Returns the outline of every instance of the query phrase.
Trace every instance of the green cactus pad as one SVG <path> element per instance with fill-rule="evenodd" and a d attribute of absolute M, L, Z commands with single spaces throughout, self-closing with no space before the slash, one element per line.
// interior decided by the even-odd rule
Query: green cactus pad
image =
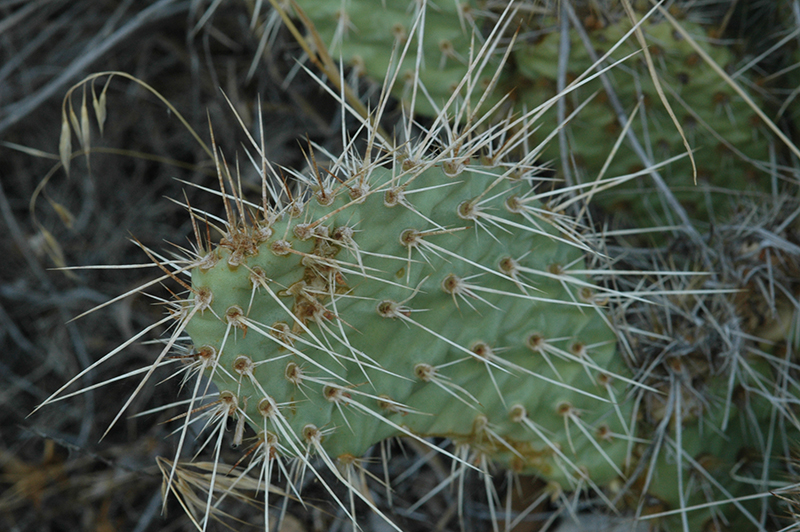
<path fill-rule="evenodd" d="M 516 169 L 484 168 L 469 158 L 418 162 L 397 158 L 388 166 L 365 166 L 335 178 L 320 178 L 279 212 L 253 208 L 242 201 L 228 202 L 227 234 L 192 269 L 192 298 L 186 310 L 194 355 L 219 390 L 217 402 L 227 415 L 249 425 L 282 459 L 322 455 L 330 463 L 349 464 L 363 456 L 374 445 L 390 437 L 444 437 L 454 442 L 459 459 L 478 464 L 490 459 L 520 473 L 536 475 L 565 490 L 593 489 L 609 498 L 630 481 L 617 505 L 654 512 L 705 505 L 714 491 L 727 497 L 753 493 L 749 484 L 723 482 L 727 473 L 743 466 L 742 457 L 757 447 L 762 428 L 770 417 L 770 405 L 758 397 L 730 402 L 728 377 L 722 378 L 697 354 L 668 361 L 669 370 L 647 369 L 647 379 L 637 379 L 619 352 L 602 302 L 610 296 L 585 276 L 586 245 L 565 216 L 551 211 Z M 697 530 L 720 513 L 715 509 L 689 511 L 685 521 Z M 681 514 L 657 520 L 668 530 L 681 529 Z M 770 368 L 753 361 L 754 378 L 769 378 Z M 670 380 L 685 373 L 693 375 L 688 386 Z M 661 323 L 665 319 L 656 306 L 647 312 Z"/>
<path fill-rule="evenodd" d="M 236 404 L 256 431 L 276 434 L 284 452 L 290 456 L 309 446 L 309 431 L 321 436 L 321 448 L 332 457 L 362 456 L 369 447 L 393 435 L 446 436 L 523 471 L 531 471 L 568 486 L 581 476 L 603 485 L 619 474 L 629 444 L 622 421 L 629 419 L 629 407 L 617 403 L 627 384 L 616 375 L 627 370 L 615 349 L 615 336 L 598 313 L 591 286 L 582 274 L 572 275 L 569 270 L 582 268 L 582 250 L 570 234 L 553 228 L 557 219 L 533 195 L 529 184 L 483 168 L 445 166 L 374 169 L 366 182 L 356 177 L 290 208 L 279 220 L 230 232 L 191 274 L 196 301 L 211 301 L 209 307 L 194 315 L 186 328 L 200 356 L 216 356 L 216 364 L 208 368 L 223 397 Z"/>
<path fill-rule="evenodd" d="M 701 57 L 687 40 L 666 20 L 660 19 L 642 25 L 661 85 L 691 147 L 697 168 L 698 183 L 693 182 L 691 161 L 685 157 L 660 170 L 670 188 L 692 218 L 703 220 L 726 215 L 735 196 L 745 193 L 755 194 L 770 192 L 769 178 L 760 177 L 759 163 L 768 160 L 770 136 L 755 113 L 742 99 Z M 687 153 L 682 138 L 661 101 L 643 57 L 642 52 L 608 73 L 617 97 L 629 116 L 638 100 L 644 103 L 630 128 L 647 150 L 652 161 L 657 163 Z M 568 110 L 575 108 L 597 91 L 598 95 L 575 116 L 567 130 L 570 164 L 582 181 L 596 179 L 622 130 L 600 80 L 594 80 L 567 96 Z M 515 58 L 521 77 L 530 80 L 531 90 L 518 91 L 519 99 L 530 107 L 556 95 L 555 72 L 559 57 L 560 33 L 550 33 L 517 47 Z M 649 176 L 645 175 L 594 196 L 594 201 L 610 212 L 625 213 L 637 227 L 670 220 Z M 702 26 L 682 21 L 684 28 L 717 64 L 726 69 L 734 68 L 736 60 L 727 47 L 711 45 Z M 605 28 L 587 32 L 598 59 L 621 39 L 632 25 L 624 19 Z M 644 168 L 642 161 L 624 141 L 604 174 L 605 178 L 631 174 Z M 571 30 L 568 79 L 585 72 L 593 63 L 576 30 Z M 632 36 L 607 59 L 607 64 L 640 49 Z M 552 161 L 560 158 L 558 143 L 552 143 L 542 155 Z M 550 111 L 543 120 L 556 120 L 555 111 Z"/>
<path fill-rule="evenodd" d="M 704 221 L 726 215 L 735 199 L 742 194 L 758 195 L 771 192 L 772 183 L 761 176 L 764 162 L 769 160 L 770 133 L 747 103 L 711 68 L 670 23 L 657 15 L 642 25 L 661 84 L 692 149 L 697 168 L 697 184 L 693 178 L 691 163 L 687 156 L 660 170 L 669 187 L 691 217 Z M 415 80 L 426 89 L 414 101 L 415 112 L 434 116 L 466 75 L 472 35 L 476 31 L 476 50 L 480 42 L 478 29 L 495 16 L 471 3 L 447 3 L 426 9 L 422 45 L 414 39 L 402 64 L 392 92 L 408 105 Z M 299 2 L 334 55 L 376 80 L 384 80 L 394 46 L 396 62 L 419 13 L 413 1 L 393 0 L 376 9 L 373 3 L 354 0 L 343 3 L 315 0 Z M 504 68 L 496 89 L 485 105 L 488 109 L 501 96 L 510 92 L 514 110 L 532 109 L 556 95 L 560 40 L 557 22 L 552 16 L 526 17 L 509 62 Z M 687 154 L 682 138 L 660 99 L 635 37 L 631 36 L 607 59 L 606 64 L 640 52 L 607 74 L 626 112 L 630 114 L 639 99 L 644 103 L 631 127 L 654 163 Z M 581 181 L 596 180 L 622 129 L 599 79 L 567 94 L 568 113 L 598 90 L 599 94 L 575 116 L 566 128 L 571 167 Z M 669 223 L 671 214 L 647 174 L 593 196 L 594 203 L 625 218 L 636 227 Z M 587 30 L 591 45 L 599 58 L 624 37 L 632 25 L 625 15 L 616 12 L 607 25 L 599 24 Z M 715 45 L 707 27 L 684 20 L 680 24 L 718 65 L 732 72 L 738 60 L 726 45 Z M 568 82 L 589 69 L 593 62 L 576 30 L 569 31 Z M 643 170 L 643 162 L 625 141 L 604 173 L 607 179 Z M 541 156 L 561 170 L 559 143 L 551 141 Z M 544 123 L 558 123 L 554 107 L 541 118 Z M 489 67 L 482 74 L 487 84 L 495 68 Z M 542 141 L 552 130 L 544 127 L 536 140 Z M 750 82 L 746 74 L 736 80 L 746 87 Z M 475 104 L 483 90 L 472 93 L 471 102 Z M 756 94 L 756 105 L 764 104 Z"/>
<path fill-rule="evenodd" d="M 424 18 L 414 27 L 420 13 L 420 4 L 406 0 L 390 0 L 376 3 L 370 0 L 349 0 L 345 2 L 322 0 L 303 0 L 297 3 L 309 18 L 334 58 L 342 57 L 346 65 L 354 67 L 357 73 L 379 81 L 384 79 L 387 72 L 397 72 L 398 76 L 394 89 L 396 95 L 409 102 L 414 85 L 423 86 L 427 96 L 420 90 L 415 101 L 415 110 L 422 114 L 433 115 L 446 103 L 465 76 L 470 58 L 470 50 L 473 44 L 475 54 L 481 43 L 473 2 L 440 2 L 434 8 L 431 3 L 424 11 Z M 486 81 L 490 80 L 492 72 L 488 72 Z M 403 60 L 399 61 L 408 44 Z"/>

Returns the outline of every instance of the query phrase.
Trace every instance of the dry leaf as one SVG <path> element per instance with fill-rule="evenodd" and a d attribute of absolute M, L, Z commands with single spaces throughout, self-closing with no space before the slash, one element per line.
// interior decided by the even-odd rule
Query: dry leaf
<path fill-rule="evenodd" d="M 79 140 L 82 138 L 81 127 L 80 129 L 80 124 L 77 117 L 70 103 L 69 110 L 69 114 L 70 122 L 75 133 Z"/>
<path fill-rule="evenodd" d="M 62 124 L 59 145 L 59 153 L 61 162 L 67 175 L 69 175 L 69 168 L 72 150 L 71 139 L 71 135 L 69 123 L 67 119 L 66 112 L 62 113 Z"/>
<path fill-rule="evenodd" d="M 106 107 L 106 92 L 107 84 L 106 86 L 101 93 L 99 100 L 95 91 L 94 85 L 92 85 L 92 102 L 98 125 L 101 136 L 103 135 L 105 121 L 107 116 Z"/>
<path fill-rule="evenodd" d="M 51 206 L 56 212 L 58 214 L 62 221 L 69 229 L 73 229 L 73 223 L 75 218 L 67 208 L 49 198 L 47 198 Z"/>
<path fill-rule="evenodd" d="M 90 128 L 88 112 L 88 107 L 86 103 L 86 95 L 85 84 L 84 87 L 81 108 L 81 120 L 80 124 L 81 130 L 81 144 L 88 158 L 88 154 L 90 146 Z"/>

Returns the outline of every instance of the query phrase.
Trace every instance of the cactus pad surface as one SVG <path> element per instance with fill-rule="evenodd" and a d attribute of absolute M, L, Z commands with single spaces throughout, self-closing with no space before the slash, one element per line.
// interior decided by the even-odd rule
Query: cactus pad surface
<path fill-rule="evenodd" d="M 580 474 L 602 485 L 620 473 L 628 443 L 623 439 L 629 407 L 616 404 L 626 384 L 616 376 L 625 366 L 616 352 L 614 334 L 598 313 L 594 289 L 582 271 L 584 250 L 569 232 L 558 227 L 559 216 L 548 212 L 525 181 L 505 172 L 451 162 L 411 164 L 409 160 L 394 167 L 376 167 L 367 175 L 328 181 L 310 196 L 295 200 L 276 220 L 248 226 L 229 226 L 227 234 L 191 274 L 195 305 L 211 304 L 191 318 L 186 329 L 198 355 L 216 359 L 208 368 L 222 395 L 259 432 L 272 434 L 288 457 L 303 454 L 316 436 L 323 451 L 335 458 L 358 457 L 386 437 L 408 435 L 448 437 L 523 471 L 532 471 L 568 486 Z"/>

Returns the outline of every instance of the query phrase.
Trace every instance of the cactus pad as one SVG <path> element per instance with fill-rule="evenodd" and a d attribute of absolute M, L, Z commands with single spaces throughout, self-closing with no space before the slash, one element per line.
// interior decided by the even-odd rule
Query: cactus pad
<path fill-rule="evenodd" d="M 639 100 L 643 105 L 630 128 L 654 163 L 685 156 L 660 170 L 674 195 L 692 218 L 703 221 L 724 216 L 742 192 L 754 196 L 771 192 L 772 183 L 761 176 L 765 161 L 769 161 L 772 137 L 755 112 L 668 21 L 656 14 L 641 25 L 662 87 L 692 149 L 698 171 L 695 183 L 683 139 L 661 101 L 636 38 L 631 35 L 605 61 L 604 66 L 637 52 L 607 74 L 615 94 L 629 115 Z M 481 29 L 491 28 L 498 15 L 480 4 L 452 2 L 424 9 L 424 33 L 409 37 L 420 12 L 420 4 L 406 0 L 384 1 L 380 7 L 357 0 L 342 2 L 306 0 L 299 2 L 335 58 L 340 56 L 359 73 L 383 80 L 393 55 L 396 63 L 405 45 L 409 44 L 393 88 L 394 94 L 410 105 L 414 84 L 425 88 L 414 96 L 414 111 L 435 116 L 469 72 L 469 49 L 477 50 L 481 42 Z M 562 34 L 555 16 L 520 13 L 522 28 L 487 107 L 509 92 L 514 113 L 532 109 L 556 95 Z M 566 162 L 581 181 L 596 180 L 622 129 L 602 83 L 597 78 L 565 96 L 569 112 L 584 104 L 597 90 L 598 94 L 566 126 L 569 160 L 563 162 L 558 142 L 550 142 L 541 155 L 543 161 L 554 162 L 559 171 Z M 593 196 L 594 202 L 638 227 L 669 223 L 671 214 L 647 174 Z M 568 31 L 567 83 L 589 70 L 594 61 L 622 41 L 633 25 L 619 8 L 584 29 L 595 57 L 590 56 L 578 30 Z M 716 64 L 733 74 L 739 60 L 730 49 L 709 36 L 716 28 L 682 20 L 681 26 Z M 603 175 L 606 179 L 641 171 L 646 166 L 628 143 L 624 141 Z M 555 107 L 540 117 L 544 123 L 558 124 Z M 744 86 L 755 82 L 746 72 L 735 79 Z M 494 68 L 488 68 L 478 84 L 488 84 Z M 546 128 L 533 138 L 542 142 L 552 131 Z M 641 18 L 651 6 L 645 3 L 636 14 Z M 472 105 L 483 95 L 481 90 L 472 92 Z M 765 104 L 756 93 L 756 105 Z M 462 83 L 461 96 L 468 92 Z M 516 29 L 516 20 L 507 31 Z"/>
<path fill-rule="evenodd" d="M 628 446 L 622 421 L 630 416 L 627 407 L 615 404 L 626 384 L 616 376 L 625 366 L 615 349 L 615 336 L 598 313 L 593 287 L 581 272 L 583 251 L 570 233 L 558 228 L 559 216 L 547 212 L 525 181 L 479 167 L 444 164 L 406 164 L 391 168 L 375 167 L 369 175 L 330 180 L 310 197 L 295 200 L 281 215 L 249 227 L 229 225 L 228 233 L 191 273 L 195 307 L 208 305 L 192 317 L 187 326 L 198 356 L 215 360 L 207 367 L 223 398 L 260 433 L 275 435 L 282 454 L 303 455 L 310 444 L 334 458 L 361 457 L 369 447 L 393 435 L 445 436 L 508 464 L 518 471 L 532 471 L 568 486 L 581 476 L 602 485 L 618 475 Z"/>

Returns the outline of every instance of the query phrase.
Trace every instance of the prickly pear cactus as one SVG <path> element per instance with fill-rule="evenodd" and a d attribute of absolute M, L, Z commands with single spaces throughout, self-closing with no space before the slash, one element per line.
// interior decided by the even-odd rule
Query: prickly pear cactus
<path fill-rule="evenodd" d="M 474 2 L 451 1 L 439 3 L 434 8 L 429 4 L 404 0 L 392 0 L 376 3 L 370 0 L 348 0 L 344 2 L 325 0 L 304 0 L 297 3 L 309 18 L 333 57 L 343 59 L 346 65 L 354 67 L 356 74 L 368 76 L 375 80 L 383 80 L 387 72 L 398 72 L 398 79 L 394 87 L 395 94 L 409 102 L 416 91 L 414 110 L 425 115 L 435 115 L 450 98 L 457 86 L 462 83 L 468 70 L 471 46 L 475 54 L 481 43 Z M 492 78 L 489 72 L 484 82 Z"/>
<path fill-rule="evenodd" d="M 357 462 L 372 446 L 390 437 L 447 438 L 456 444 L 455 458 L 466 467 L 496 462 L 520 474 L 535 474 L 560 492 L 593 489 L 611 506 L 651 513 L 672 512 L 656 521 L 667 530 L 696 530 L 725 519 L 712 493 L 723 499 L 754 493 L 749 481 L 725 481 L 731 470 L 775 472 L 776 462 L 770 458 L 757 465 L 741 457 L 758 452 L 773 412 L 768 401 L 744 390 L 772 377 L 772 369 L 758 357 L 747 359 L 748 374 L 734 372 L 713 326 L 674 323 L 676 338 L 700 336 L 706 345 L 692 347 L 680 358 L 638 347 L 635 355 L 645 358 L 626 364 L 602 302 L 624 296 L 591 283 L 584 260 L 588 247 L 571 219 L 532 190 L 523 164 L 505 169 L 482 166 L 475 158 L 446 149 L 439 157 L 410 159 L 395 152 L 384 161 L 318 173 L 282 208 L 253 209 L 240 199 L 227 202 L 224 237 L 200 256 L 192 271 L 192 295 L 182 310 L 198 368 L 216 384 L 223 416 L 251 426 L 270 458 L 299 459 L 314 456 L 341 467 Z M 694 297 L 679 289 L 670 304 L 656 296 L 648 327 L 660 339 L 670 312 L 689 313 Z M 731 519 L 753 522 L 751 503 L 741 503 Z"/>
<path fill-rule="evenodd" d="M 733 203 L 732 192 L 756 194 L 769 192 L 771 183 L 761 175 L 757 162 L 768 160 L 771 136 L 756 114 L 666 19 L 655 19 L 641 24 L 661 85 L 692 148 L 698 175 L 698 186 L 694 185 L 691 163 L 687 156 L 660 169 L 671 189 L 693 218 L 708 220 L 709 216 L 725 217 Z M 659 97 L 641 52 L 607 74 L 614 92 L 629 117 L 638 101 L 643 103 L 630 127 L 655 163 L 687 153 L 682 138 Z M 571 168 L 581 180 L 595 180 L 623 129 L 600 80 L 594 80 L 567 96 L 568 112 L 583 104 L 596 91 L 600 91 L 572 120 L 567 136 Z M 531 91 L 519 91 L 519 99 L 530 107 L 556 95 L 556 82 L 561 34 L 551 32 L 517 47 L 514 56 L 521 76 L 531 82 Z M 612 212 L 625 212 L 637 227 L 665 221 L 665 209 L 647 174 L 594 197 L 594 202 Z M 569 32 L 568 81 L 589 69 L 597 58 L 601 57 L 622 39 L 632 26 L 629 20 L 623 18 L 604 28 L 586 30 L 595 56 L 591 58 L 576 29 Z M 712 60 L 725 69 L 734 69 L 738 61 L 727 46 L 713 45 L 706 34 L 712 30 L 685 21 L 680 24 Z M 634 173 L 644 168 L 643 161 L 624 141 L 604 173 L 605 178 Z M 604 64 L 609 64 L 641 49 L 633 36 L 611 54 Z M 553 159 L 560 158 L 558 143 L 550 143 L 543 156 Z M 558 120 L 552 110 L 544 120 Z"/>
<path fill-rule="evenodd" d="M 275 437 L 284 454 L 300 456 L 311 446 L 337 460 L 363 456 L 369 447 L 391 436 L 444 436 L 521 471 L 535 472 L 567 487 L 579 477 L 601 486 L 622 473 L 630 407 L 616 404 L 626 385 L 624 361 L 616 354 L 614 334 L 598 313 L 593 288 L 582 272 L 582 248 L 532 194 L 529 184 L 508 174 L 454 161 L 414 164 L 408 160 L 391 168 L 376 167 L 340 180 L 328 179 L 310 196 L 297 199 L 280 213 L 270 213 L 255 225 L 227 224 L 226 235 L 192 271 L 193 315 L 186 327 L 198 356 L 212 362 L 208 370 L 224 399 L 258 431 Z"/>
<path fill-rule="evenodd" d="M 760 165 L 769 160 L 771 135 L 751 108 L 668 21 L 656 14 L 641 25 L 660 81 L 693 152 L 698 174 L 696 185 L 683 139 L 660 99 L 636 39 L 632 35 L 606 59 L 604 66 L 639 51 L 607 75 L 625 112 L 630 114 L 639 100 L 643 105 L 630 127 L 654 163 L 684 155 L 661 170 L 675 196 L 691 217 L 704 221 L 726 215 L 738 194 L 758 195 L 771 192 L 772 182 L 761 178 Z M 406 0 L 392 0 L 376 8 L 371 2 L 307 0 L 299 2 L 334 55 L 375 80 L 384 80 L 393 51 L 397 60 L 405 44 L 409 45 L 393 88 L 394 94 L 410 105 L 415 82 L 426 89 L 415 94 L 414 109 L 418 114 L 435 115 L 470 71 L 468 50 L 479 48 L 484 27 L 493 28 L 499 14 L 473 3 L 447 2 L 436 7 Z M 523 26 L 489 103 L 510 92 L 513 111 L 535 108 L 556 95 L 561 39 L 558 20 L 543 7 L 543 15 L 518 13 Z M 581 181 L 593 181 L 613 149 L 622 128 L 599 78 L 566 95 L 567 115 L 598 93 L 566 126 L 570 170 Z M 595 57 L 590 55 L 577 30 L 571 29 L 568 35 L 567 83 L 591 68 L 595 61 L 623 39 L 633 25 L 619 6 L 591 17 L 593 24 L 581 30 L 586 32 Z M 671 215 L 646 174 L 594 196 L 594 203 L 640 227 L 667 223 Z M 718 28 L 683 20 L 680 24 L 711 59 L 732 74 L 741 61 L 712 35 Z M 624 141 L 602 176 L 608 178 L 635 173 L 646 167 L 635 151 Z M 541 154 L 542 161 L 554 161 L 559 171 L 563 163 L 559 143 L 550 141 Z M 478 83 L 488 84 L 499 61 L 493 61 Z M 555 107 L 541 117 L 544 123 L 558 124 Z M 642 2 L 636 14 L 641 19 L 652 6 Z M 544 128 L 533 138 L 541 143 L 552 131 Z M 753 83 L 746 71 L 735 79 L 741 84 Z M 483 92 L 475 90 L 470 98 L 474 104 Z M 412 37 L 411 29 L 417 19 L 422 20 Z M 756 94 L 757 106 L 765 102 Z M 467 94 L 462 83 L 460 94 Z"/>

